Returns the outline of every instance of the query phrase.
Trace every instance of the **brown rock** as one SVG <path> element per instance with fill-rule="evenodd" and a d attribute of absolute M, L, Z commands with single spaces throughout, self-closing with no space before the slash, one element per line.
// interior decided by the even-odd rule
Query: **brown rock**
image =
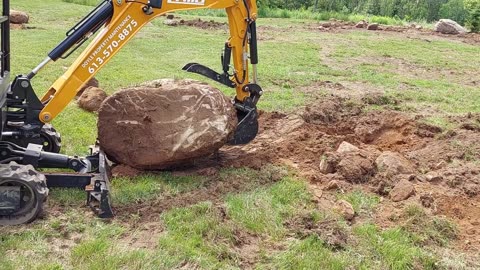
<path fill-rule="evenodd" d="M 29 15 L 25 12 L 13 10 L 10 10 L 10 16 L 9 16 L 11 24 L 25 24 L 29 22 Z"/>
<path fill-rule="evenodd" d="M 401 180 L 390 192 L 390 197 L 392 201 L 397 202 L 405 200 L 409 198 L 410 196 L 414 195 L 415 191 L 414 187 L 412 183 L 406 180 Z"/>
<path fill-rule="evenodd" d="M 212 154 L 222 147 L 233 133 L 237 123 L 236 112 L 229 98 L 217 89 L 204 83 L 192 80 L 181 80 L 177 81 L 169 79 L 150 82 L 141 86 L 122 90 L 107 98 L 99 111 L 98 128 L 99 132 L 98 137 L 103 149 L 110 157 L 119 162 L 140 169 L 162 169 L 181 165 L 196 158 Z M 151 88 L 144 85 L 156 86 Z"/>
<path fill-rule="evenodd" d="M 426 181 L 431 182 L 439 182 L 443 181 L 444 177 L 436 173 L 432 173 L 425 176 Z"/>
<path fill-rule="evenodd" d="M 92 77 L 85 85 L 81 87 L 79 91 L 77 92 L 76 96 L 77 98 L 81 96 L 86 89 L 90 87 L 99 87 L 99 81 L 94 77 Z"/>
<path fill-rule="evenodd" d="M 340 186 L 338 181 L 336 180 L 331 180 L 326 186 L 324 189 L 327 190 L 335 190 L 339 188 Z"/>
<path fill-rule="evenodd" d="M 415 170 L 413 164 L 399 153 L 395 152 L 386 151 L 381 154 L 375 161 L 377 167 L 380 172 L 385 172 L 391 175 L 406 174 L 414 174 Z"/>
<path fill-rule="evenodd" d="M 77 101 L 80 108 L 90 112 L 95 112 L 99 110 L 103 101 L 109 96 L 102 89 L 94 87 L 88 87 L 79 98 Z"/>
<path fill-rule="evenodd" d="M 373 24 L 369 24 L 367 28 L 367 30 L 378 30 L 379 28 L 379 24 L 377 23 L 371 23 Z"/>
<path fill-rule="evenodd" d="M 339 161 L 338 157 L 336 155 L 332 154 L 328 154 L 323 157 L 322 158 L 320 162 L 319 167 L 321 173 L 326 174 L 334 173 L 336 172 L 336 168 Z"/>
<path fill-rule="evenodd" d="M 337 206 L 340 213 L 345 219 L 349 221 L 353 220 L 355 216 L 355 212 L 352 205 L 348 202 L 344 200 L 341 200 L 337 202 Z"/>
<path fill-rule="evenodd" d="M 358 151 L 361 150 L 357 147 L 345 141 L 343 141 L 340 145 L 337 150 L 337 153 L 345 153 Z"/>
<path fill-rule="evenodd" d="M 122 177 L 126 177 L 131 178 L 135 177 L 141 174 L 141 172 L 140 171 L 136 169 L 126 165 L 121 164 L 112 168 L 111 173 L 114 178 Z"/>
<path fill-rule="evenodd" d="M 369 25 L 368 24 L 365 20 L 363 20 L 359 22 L 354 26 L 357 28 L 365 28 Z"/>
<path fill-rule="evenodd" d="M 424 194 L 420 196 L 420 201 L 423 206 L 427 208 L 434 206 L 434 201 L 435 201 L 432 195 L 430 194 Z"/>
<path fill-rule="evenodd" d="M 337 172 L 341 174 L 346 180 L 352 183 L 366 183 L 375 172 L 375 166 L 373 162 L 369 158 L 364 155 L 360 153 L 352 152 L 347 154 L 339 163 L 337 167 Z"/>
<path fill-rule="evenodd" d="M 167 19 L 172 20 L 175 18 L 174 14 L 169 14 L 165 17 L 167 17 Z"/>
<path fill-rule="evenodd" d="M 325 23 L 321 23 L 320 26 L 322 26 L 324 28 L 328 28 L 332 27 L 332 23 L 330 22 L 323 22 Z"/>

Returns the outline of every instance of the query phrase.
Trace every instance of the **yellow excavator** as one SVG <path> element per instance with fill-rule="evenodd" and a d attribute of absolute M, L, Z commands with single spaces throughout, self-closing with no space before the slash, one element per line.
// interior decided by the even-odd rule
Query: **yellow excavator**
<path fill-rule="evenodd" d="M 111 205 L 108 175 L 108 157 L 102 152 L 101 145 L 91 146 L 89 155 L 84 157 L 60 155 L 61 141 L 59 133 L 49 124 L 67 105 L 75 96 L 80 89 L 126 45 L 144 25 L 155 18 L 169 12 L 197 9 L 224 9 L 228 16 L 230 35 L 225 44 L 221 59 L 222 72 L 219 73 L 198 63 L 187 64 L 183 69 L 189 72 L 200 74 L 229 87 L 236 89 L 236 96 L 232 104 L 237 109 L 238 124 L 230 144 L 245 144 L 254 139 L 258 131 L 258 116 L 256 105 L 263 92 L 257 81 L 257 66 L 258 60 L 256 30 L 257 8 L 256 0 L 104 0 L 82 20 L 66 33 L 66 38 L 55 47 L 42 62 L 27 75 L 18 75 L 10 83 L 10 51 L 9 0 L 2 0 L 1 33 L 0 112 L 0 225 L 14 225 L 27 223 L 33 221 L 42 213 L 50 187 L 67 187 L 84 189 L 87 194 L 87 204 L 101 218 L 114 217 Z M 66 58 L 83 45 L 91 37 L 95 37 L 64 74 L 54 82 L 43 97 L 38 97 L 32 88 L 31 81 L 48 63 Z M 42 172 L 41 168 L 58 168 L 63 170 L 58 173 Z M 65 168 L 72 171 L 66 173 Z"/>

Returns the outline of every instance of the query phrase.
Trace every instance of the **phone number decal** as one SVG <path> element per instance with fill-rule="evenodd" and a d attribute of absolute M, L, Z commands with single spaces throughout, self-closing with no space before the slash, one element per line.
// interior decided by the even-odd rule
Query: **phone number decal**
<path fill-rule="evenodd" d="M 95 73 L 98 68 L 106 62 L 114 53 L 118 49 L 120 45 L 133 31 L 138 25 L 138 23 L 128 15 L 113 31 L 95 50 L 84 62 L 81 67 L 88 69 L 88 72 L 91 74 Z"/>

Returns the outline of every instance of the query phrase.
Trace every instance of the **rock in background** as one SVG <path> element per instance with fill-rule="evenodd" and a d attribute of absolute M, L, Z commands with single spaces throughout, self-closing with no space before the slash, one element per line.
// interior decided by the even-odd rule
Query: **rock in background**
<path fill-rule="evenodd" d="M 468 31 L 456 22 L 452 20 L 448 19 L 441 19 L 435 24 L 434 31 L 439 32 L 445 34 L 464 34 Z"/>
<path fill-rule="evenodd" d="M 122 90 L 114 94 L 105 100 L 99 112 L 98 129 L 98 137 L 103 149 L 111 158 L 120 163 L 139 169 L 163 169 L 182 165 L 196 158 L 212 154 L 224 145 L 233 133 L 237 123 L 235 110 L 230 100 L 221 91 L 204 83 L 192 80 L 183 80 L 177 81 L 170 79 L 149 82 L 137 87 Z"/>

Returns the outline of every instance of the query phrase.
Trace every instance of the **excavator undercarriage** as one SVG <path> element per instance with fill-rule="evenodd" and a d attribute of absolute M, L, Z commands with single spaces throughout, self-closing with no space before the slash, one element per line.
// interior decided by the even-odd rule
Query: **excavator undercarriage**
<path fill-rule="evenodd" d="M 66 38 L 35 68 L 27 75 L 17 75 L 10 84 L 10 51 L 9 0 L 2 0 L 1 35 L 0 114 L 0 225 L 16 225 L 30 222 L 41 216 L 50 188 L 58 187 L 77 188 L 85 190 L 87 194 L 87 203 L 101 219 L 114 217 L 110 201 L 108 170 L 111 163 L 98 145 L 92 146 L 87 157 L 60 155 L 61 145 L 60 135 L 50 123 L 65 107 L 73 98 L 79 89 L 101 69 L 140 29 L 144 25 L 156 17 L 171 11 L 205 8 L 225 9 L 229 17 L 230 37 L 226 43 L 221 59 L 222 74 L 197 63 L 186 64 L 184 70 L 202 75 L 231 88 L 235 88 L 237 93 L 233 103 L 237 111 L 239 123 L 230 144 L 245 144 L 254 139 L 258 131 L 258 116 L 256 105 L 263 92 L 257 82 L 256 65 L 258 61 L 256 35 L 256 26 L 257 8 L 255 0 L 148 0 L 137 1 L 123 0 L 104 0 L 81 21 L 67 32 Z M 50 88 L 42 98 L 38 97 L 32 87 L 31 80 L 50 62 L 68 57 L 95 34 L 95 38 L 84 50 L 67 71 Z M 43 172 L 45 168 L 63 169 L 61 173 Z M 249 64 L 253 67 L 251 81 L 249 77 Z M 66 173 L 64 169 L 72 171 Z"/>

